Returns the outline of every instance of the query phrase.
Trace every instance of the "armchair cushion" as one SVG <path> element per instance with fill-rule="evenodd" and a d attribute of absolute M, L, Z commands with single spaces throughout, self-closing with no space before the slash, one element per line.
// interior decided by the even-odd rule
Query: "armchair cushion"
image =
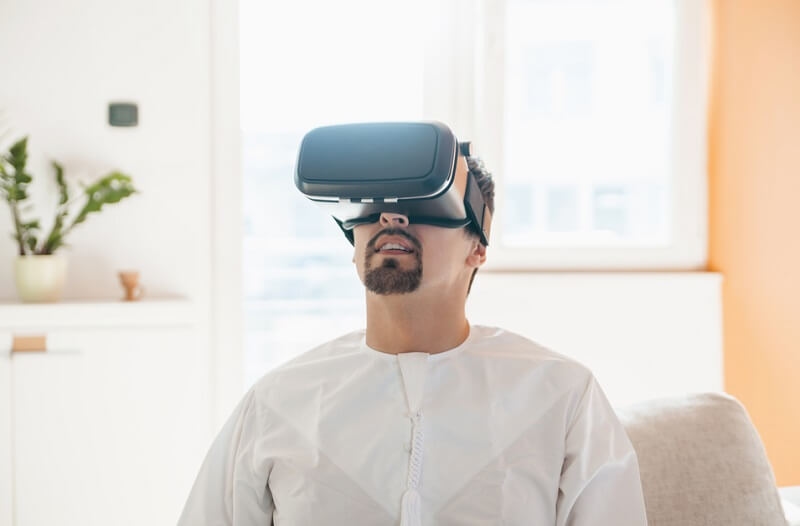
<path fill-rule="evenodd" d="M 649 526 L 742 525 L 786 526 L 773 472 L 758 434 L 742 404 L 726 394 L 706 393 L 649 401 L 618 410 L 618 414 L 630 437 L 638 456 Z"/>

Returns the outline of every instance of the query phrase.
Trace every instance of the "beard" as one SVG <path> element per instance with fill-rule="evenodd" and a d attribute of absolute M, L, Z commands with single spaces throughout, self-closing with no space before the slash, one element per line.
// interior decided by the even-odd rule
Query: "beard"
<path fill-rule="evenodd" d="M 367 290 L 379 295 L 404 294 L 413 292 L 420 286 L 422 275 L 421 245 L 417 239 L 401 229 L 386 229 L 375 235 L 367 245 L 364 269 L 365 267 L 364 284 Z M 374 267 L 373 260 L 376 254 L 374 247 L 378 238 L 385 234 L 402 236 L 412 242 L 415 248 L 413 255 L 415 260 L 413 268 L 401 269 L 398 259 L 386 256 L 378 267 Z"/>

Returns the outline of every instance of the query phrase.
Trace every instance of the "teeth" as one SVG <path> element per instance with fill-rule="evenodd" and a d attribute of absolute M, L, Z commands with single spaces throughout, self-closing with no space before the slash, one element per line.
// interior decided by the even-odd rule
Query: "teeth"
<path fill-rule="evenodd" d="M 388 243 L 381 246 L 379 250 L 402 250 L 408 252 L 409 250 L 401 245 L 396 243 Z"/>

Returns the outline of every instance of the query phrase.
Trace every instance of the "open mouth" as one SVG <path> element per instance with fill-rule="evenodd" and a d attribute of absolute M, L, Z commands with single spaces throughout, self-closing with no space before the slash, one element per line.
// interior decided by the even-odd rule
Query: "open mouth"
<path fill-rule="evenodd" d="M 375 254 L 392 255 L 398 256 L 412 254 L 418 254 L 422 251 L 418 240 L 403 230 L 395 228 L 390 228 L 382 231 L 375 235 L 367 244 L 367 251 Z"/>
<path fill-rule="evenodd" d="M 375 252 L 378 253 L 396 255 L 410 254 L 414 252 L 414 249 L 409 244 L 392 240 L 388 240 L 376 245 Z"/>

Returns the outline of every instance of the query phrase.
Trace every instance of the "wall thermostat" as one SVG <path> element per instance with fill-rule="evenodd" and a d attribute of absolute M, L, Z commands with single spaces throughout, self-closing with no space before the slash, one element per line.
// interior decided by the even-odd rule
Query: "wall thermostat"
<path fill-rule="evenodd" d="M 112 126 L 128 127 L 137 126 L 138 122 L 138 108 L 136 104 L 132 103 L 109 103 L 108 119 L 109 123 Z"/>

